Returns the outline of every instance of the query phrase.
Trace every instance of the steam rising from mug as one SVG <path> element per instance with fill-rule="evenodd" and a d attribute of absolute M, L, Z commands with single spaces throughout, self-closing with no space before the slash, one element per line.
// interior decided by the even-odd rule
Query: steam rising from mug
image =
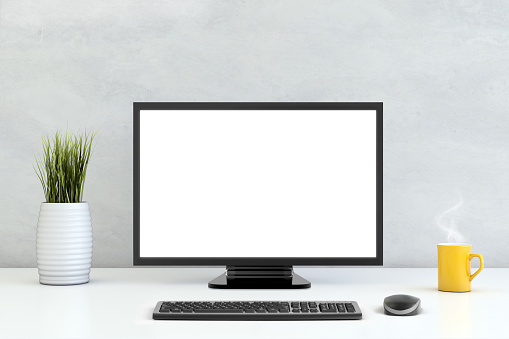
<path fill-rule="evenodd" d="M 437 216 L 436 221 L 439 227 L 444 230 L 447 234 L 447 242 L 462 243 L 466 241 L 459 231 L 458 228 L 455 216 L 456 215 L 456 211 L 460 209 L 463 203 L 463 199 L 461 195 L 459 197 L 460 201 L 452 207 Z"/>

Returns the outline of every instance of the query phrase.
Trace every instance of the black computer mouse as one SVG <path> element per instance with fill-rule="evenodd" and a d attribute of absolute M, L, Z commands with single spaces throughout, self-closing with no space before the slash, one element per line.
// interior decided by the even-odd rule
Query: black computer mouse
<path fill-rule="evenodd" d="M 384 313 L 390 315 L 404 316 L 408 316 L 415 315 L 419 313 L 421 308 L 421 302 L 419 298 L 410 295 L 399 294 L 386 297 L 383 304 L 384 309 Z"/>

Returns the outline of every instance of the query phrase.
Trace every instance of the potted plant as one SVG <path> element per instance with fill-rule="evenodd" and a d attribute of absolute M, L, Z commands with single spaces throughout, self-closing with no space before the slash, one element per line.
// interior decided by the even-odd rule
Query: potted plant
<path fill-rule="evenodd" d="M 95 134 L 85 132 L 78 135 L 71 135 L 67 132 L 64 136 L 57 130 L 52 144 L 49 135 L 43 138 L 43 153 L 41 158 L 36 157 L 37 168 L 34 167 L 42 185 L 46 201 L 41 204 L 37 227 L 36 248 L 38 270 L 40 283 L 50 285 L 70 285 L 88 283 L 92 257 L 92 228 L 89 204 L 82 201 L 86 173 L 92 150 L 92 144 Z"/>

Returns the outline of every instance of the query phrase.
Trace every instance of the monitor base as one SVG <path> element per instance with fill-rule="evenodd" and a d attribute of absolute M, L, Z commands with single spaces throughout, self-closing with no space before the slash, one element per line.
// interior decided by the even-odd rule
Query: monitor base
<path fill-rule="evenodd" d="M 227 289 L 296 289 L 311 288 L 311 282 L 294 273 L 292 266 L 249 267 L 250 266 L 228 266 L 227 271 L 208 283 L 208 288 Z"/>

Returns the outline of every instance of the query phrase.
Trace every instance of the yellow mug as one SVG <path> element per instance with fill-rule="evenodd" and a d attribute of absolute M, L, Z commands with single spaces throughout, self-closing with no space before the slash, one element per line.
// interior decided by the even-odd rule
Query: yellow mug
<path fill-rule="evenodd" d="M 438 288 L 440 291 L 457 292 L 466 292 L 471 291 L 471 282 L 481 271 L 484 267 L 484 263 L 483 256 L 479 254 L 471 254 L 471 245 L 467 244 L 447 243 L 437 244 L 438 252 Z M 480 261 L 480 268 L 473 274 L 471 274 L 471 261 L 473 257 L 478 257 Z"/>

